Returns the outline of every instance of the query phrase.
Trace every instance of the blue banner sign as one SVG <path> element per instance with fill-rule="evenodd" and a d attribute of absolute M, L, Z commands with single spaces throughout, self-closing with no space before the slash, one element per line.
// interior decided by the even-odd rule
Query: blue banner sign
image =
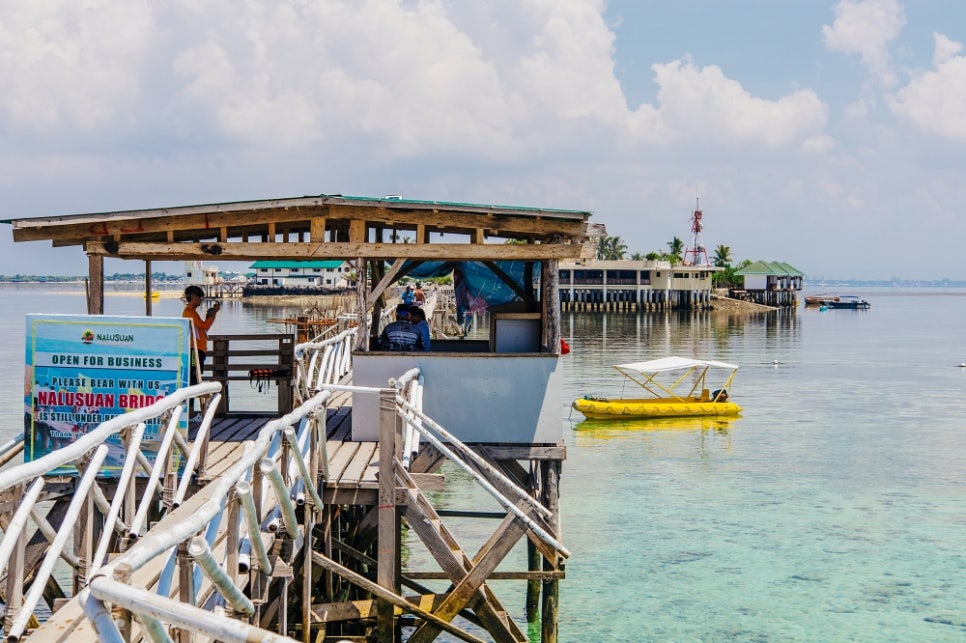
<path fill-rule="evenodd" d="M 129 411 L 149 406 L 188 383 L 190 321 L 183 318 L 91 316 L 83 315 L 50 315 L 30 314 L 26 318 L 25 421 L 25 461 L 35 460 L 72 442 L 104 422 Z M 103 476 L 119 475 L 123 463 L 124 451 L 120 435 L 114 435 L 107 441 L 110 451 L 102 471 Z M 164 425 L 159 418 L 146 423 L 142 450 L 152 462 Z M 53 473 L 77 474 L 76 468 Z M 180 430 L 187 431 L 187 421 L 183 417 Z"/>

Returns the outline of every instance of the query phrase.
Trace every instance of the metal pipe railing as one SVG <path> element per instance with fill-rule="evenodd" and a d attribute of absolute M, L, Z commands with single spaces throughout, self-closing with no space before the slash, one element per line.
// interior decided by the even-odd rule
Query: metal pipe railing
<path fill-rule="evenodd" d="M 173 499 L 173 506 L 180 506 L 183 502 L 192 479 L 194 471 L 200 459 L 202 449 L 205 445 L 210 428 L 221 399 L 221 394 L 219 393 L 213 396 L 204 415 L 190 452 L 187 457 L 181 481 Z"/>
<path fill-rule="evenodd" d="M 289 535 L 294 537 L 298 532 L 298 520 L 292 500 L 289 496 L 285 481 L 282 478 L 281 474 L 273 461 L 267 458 L 263 458 L 259 464 L 262 474 L 268 478 L 275 493 L 277 502 L 280 509 L 284 527 Z"/>
<path fill-rule="evenodd" d="M 105 522 L 105 526 L 92 561 L 88 580 L 101 565 L 106 555 L 122 505 L 125 499 L 125 495 L 122 490 L 126 489 L 134 474 L 135 468 L 138 462 L 134 452 L 139 451 L 146 425 L 142 422 L 135 426 L 126 451 L 124 464 L 117 485 L 118 490 L 110 507 Z"/>
<path fill-rule="evenodd" d="M 234 611 L 248 617 L 255 613 L 254 603 L 234 584 L 233 580 L 229 575 L 216 561 L 206 540 L 200 537 L 193 537 L 188 545 L 188 553 L 199 565 L 204 573 L 215 586 Z"/>
<path fill-rule="evenodd" d="M 108 602 L 139 615 L 143 613 L 180 628 L 204 635 L 212 639 L 229 643 L 248 643 L 252 641 L 258 641 L 262 643 L 297 643 L 294 639 L 262 629 L 239 620 L 231 619 L 166 597 L 158 596 L 146 590 L 119 582 L 105 577 L 98 577 L 90 586 L 92 596 L 101 602 Z"/>
<path fill-rule="evenodd" d="M 248 532 L 250 545 L 254 551 L 261 571 L 267 574 L 271 573 L 272 567 L 267 555 L 261 536 L 261 531 L 255 506 L 252 496 L 251 484 L 244 480 L 238 482 L 235 486 L 236 493 L 240 502 Z"/>
<path fill-rule="evenodd" d="M 1 446 L 0 447 L 0 467 L 2 467 L 15 458 L 19 454 L 23 452 L 25 442 L 23 432 L 20 435 L 8 441 Z"/>
<path fill-rule="evenodd" d="M 74 496 L 69 505 L 60 530 L 52 543 L 19 610 L 14 618 L 6 635 L 8 640 L 15 641 L 21 637 L 37 604 L 42 597 L 47 581 L 62 550 L 71 536 L 75 524 L 92 486 L 95 482 L 100 467 L 108 453 L 108 447 L 102 444 L 98 446 L 90 460 L 86 471 L 79 481 Z"/>
<path fill-rule="evenodd" d="M 177 425 L 176 419 L 180 418 L 182 409 L 179 405 L 173 409 L 171 422 L 168 429 L 164 434 L 156 454 L 155 460 L 151 469 L 147 485 L 147 489 L 152 489 L 159 485 L 161 475 L 167 468 L 167 455 L 173 441 L 173 436 L 176 431 L 170 427 Z M 129 527 L 129 537 L 134 538 L 139 537 L 142 528 L 146 522 L 148 511 L 150 510 L 153 499 L 153 494 L 145 493 L 140 502 L 134 519 Z"/>
<path fill-rule="evenodd" d="M 283 430 L 284 437 L 292 447 L 292 454 L 303 480 L 306 481 L 305 487 L 313 501 L 316 510 L 321 510 L 324 504 L 321 498 L 318 494 L 314 478 L 309 471 L 301 450 L 297 441 L 296 433 L 293 427 L 289 426 Z"/>
<path fill-rule="evenodd" d="M 6 568 L 14 548 L 17 544 L 21 533 L 45 483 L 43 477 L 38 477 L 31 484 L 27 491 L 21 499 L 18 507 L 6 530 L 3 538 L 0 542 L 0 577 Z"/>
<path fill-rule="evenodd" d="M 110 575 L 120 565 L 129 565 L 132 571 L 138 569 L 158 555 L 167 552 L 173 547 L 205 529 L 209 521 L 221 511 L 225 500 L 237 482 L 243 479 L 264 456 L 275 436 L 286 426 L 299 423 L 304 417 L 325 403 L 331 394 L 327 392 L 321 392 L 290 413 L 265 425 L 241 458 L 208 485 L 209 498 L 199 505 L 192 514 L 165 529 L 153 530 L 146 533 L 134 546 L 102 568 L 101 577 Z"/>
<path fill-rule="evenodd" d="M 442 453 L 472 477 L 509 512 L 513 514 L 519 519 L 541 540 L 565 557 L 571 556 L 569 550 L 553 536 L 521 510 L 464 460 L 460 457 L 430 431 L 426 430 L 426 426 L 439 433 L 448 441 L 462 449 L 464 453 L 469 449 L 430 418 L 397 396 L 397 404 L 413 413 L 415 417 L 419 417 L 424 424 L 416 429 Z M 473 453 L 474 461 L 489 473 L 497 477 L 532 508 L 546 517 L 553 516 L 547 509 L 505 476 Z M 400 414 L 404 422 L 413 422 L 407 414 Z"/>

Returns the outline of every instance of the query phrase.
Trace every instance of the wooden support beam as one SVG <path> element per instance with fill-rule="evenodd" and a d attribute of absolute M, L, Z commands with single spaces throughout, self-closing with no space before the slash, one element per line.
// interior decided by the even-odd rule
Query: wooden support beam
<path fill-rule="evenodd" d="M 326 219 L 323 217 L 313 217 L 310 221 L 310 242 L 321 243 L 326 241 L 325 237 L 326 227 Z"/>
<path fill-rule="evenodd" d="M 397 474 L 404 485 L 408 487 L 410 496 L 407 508 L 406 519 L 412 530 L 420 539 L 441 568 L 454 584 L 461 582 L 475 563 L 467 555 L 421 491 L 408 479 L 406 470 L 397 469 Z M 513 621 L 504 618 L 506 612 L 495 595 L 484 585 L 475 592 L 472 599 L 465 605 L 477 613 L 490 635 L 499 643 L 516 643 L 527 639 Z"/>
<path fill-rule="evenodd" d="M 544 323 L 544 352 L 559 355 L 561 351 L 560 301 L 558 285 L 559 277 L 559 262 L 555 259 L 549 259 L 542 262 L 541 269 L 541 295 Z"/>
<path fill-rule="evenodd" d="M 87 283 L 87 312 L 91 315 L 104 315 L 104 260 L 103 256 L 98 256 L 89 253 L 88 261 L 89 265 L 89 275 Z"/>
<path fill-rule="evenodd" d="M 376 301 L 394 281 L 396 276 L 400 271 L 405 262 L 405 259 L 396 259 L 390 267 L 373 288 L 366 303 L 367 310 L 373 308 Z"/>
<path fill-rule="evenodd" d="M 580 258 L 581 246 L 577 244 L 487 244 L 479 245 L 464 243 L 402 244 L 341 242 L 319 243 L 240 242 L 216 243 L 183 243 L 119 242 L 116 249 L 107 250 L 103 241 L 90 241 L 85 244 L 88 255 L 123 259 L 186 260 L 211 260 L 215 257 L 225 261 L 252 261 L 275 258 L 294 260 L 363 258 L 380 259 L 404 258 L 429 260 L 478 261 L 568 259 Z"/>
<path fill-rule="evenodd" d="M 530 282 L 526 282 L 522 285 L 518 283 L 509 275 L 496 264 L 492 261 L 483 261 L 484 264 L 505 284 L 509 287 L 522 299 L 529 305 L 533 303 L 534 299 L 533 294 L 528 287 Z"/>
<path fill-rule="evenodd" d="M 312 553 L 313 562 L 373 594 L 379 599 L 387 602 L 419 617 L 438 624 L 440 628 L 470 643 L 483 643 L 481 639 L 454 626 L 431 613 L 411 603 L 401 596 L 385 589 L 379 585 L 326 557 L 317 551 Z M 382 641 L 394 641 L 394 636 L 387 639 L 378 639 Z"/>
<path fill-rule="evenodd" d="M 349 222 L 349 241 L 352 243 L 358 243 L 362 244 L 367 242 L 367 228 L 365 220 L 354 219 Z"/>

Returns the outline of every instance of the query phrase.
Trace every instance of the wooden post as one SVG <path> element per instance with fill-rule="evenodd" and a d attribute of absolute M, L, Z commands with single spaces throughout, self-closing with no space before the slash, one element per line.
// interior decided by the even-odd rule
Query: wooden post
<path fill-rule="evenodd" d="M 542 262 L 541 285 L 545 335 L 545 352 L 559 355 L 561 348 L 561 331 L 560 324 L 561 310 L 558 286 L 558 273 L 559 269 L 557 260 L 552 259 Z"/>
<path fill-rule="evenodd" d="M 152 303 L 152 283 L 151 266 L 152 262 L 149 260 L 145 260 L 145 316 L 152 316 L 152 312 L 153 308 Z"/>
<path fill-rule="evenodd" d="M 194 576 L 193 572 L 194 566 L 193 560 L 188 553 L 186 541 L 177 545 L 177 565 L 179 586 L 178 591 L 180 602 L 189 605 L 195 605 L 195 599 Z M 191 643 L 193 636 L 189 630 L 177 627 L 173 631 L 173 639 L 179 643 Z"/>
<path fill-rule="evenodd" d="M 103 256 L 99 255 L 88 255 L 89 273 L 87 293 L 87 312 L 91 315 L 104 315 L 104 307 Z"/>
<path fill-rule="evenodd" d="M 295 365 L 294 352 L 294 344 L 293 337 L 288 335 L 283 335 L 279 337 L 279 369 L 290 373 L 277 381 L 277 407 L 279 415 L 284 415 L 289 413 L 293 410 L 294 398 L 292 384 Z"/>
<path fill-rule="evenodd" d="M 398 594 L 397 553 L 397 515 L 395 503 L 395 468 L 396 434 L 398 418 L 395 408 L 395 390 L 387 389 L 379 393 L 380 415 L 379 469 L 378 478 L 379 485 L 378 500 L 377 583 L 394 594 Z M 377 611 L 376 640 L 388 642 L 395 640 L 394 612 L 393 604 L 383 599 L 377 599 Z"/>
<path fill-rule="evenodd" d="M 92 488 L 87 494 L 80 512 L 74 525 L 73 541 L 74 553 L 77 559 L 77 567 L 74 571 L 73 590 L 75 595 L 86 586 L 88 572 L 93 562 L 95 545 L 94 540 L 94 525 L 96 518 L 96 507 L 94 503 L 94 493 Z M 85 461 L 84 471 L 89 465 L 89 456 L 85 456 Z"/>
<path fill-rule="evenodd" d="M 221 383 L 222 387 L 221 395 L 222 395 L 216 414 L 223 417 L 227 414 L 230 408 L 230 400 L 228 374 L 229 376 L 228 366 L 230 346 L 228 337 L 214 337 L 212 340 L 212 349 L 209 353 L 211 369 L 211 379 Z"/>
<path fill-rule="evenodd" d="M 541 586 L 542 582 L 538 579 L 532 579 L 527 581 L 526 607 L 527 623 L 534 623 L 538 620 Z M 532 541 L 527 538 L 528 571 L 541 571 L 542 556 Z M 535 495 L 539 499 L 538 491 L 542 477 L 541 461 L 531 461 L 531 467 L 529 484 L 531 495 Z"/>
<path fill-rule="evenodd" d="M 383 301 L 386 297 L 385 292 L 379 296 L 374 304 L 370 318 L 370 326 L 372 335 L 377 335 L 381 331 L 379 326 L 383 308 Z M 372 275 L 372 283 L 376 285 L 380 283 L 385 274 L 384 263 L 381 261 L 373 261 L 371 265 Z"/>
<path fill-rule="evenodd" d="M 370 343 L 369 321 L 367 317 L 366 305 L 368 290 L 368 278 L 367 263 L 364 258 L 360 257 L 356 259 L 357 298 L 356 311 L 356 317 L 358 321 L 358 328 L 356 342 L 356 350 L 362 352 L 368 352 Z"/>
<path fill-rule="evenodd" d="M 558 643 L 559 579 L 548 579 L 543 581 L 542 617 L 541 622 L 541 643 Z M 552 512 L 551 523 L 554 527 L 557 538 L 561 538 L 560 527 L 559 500 L 559 479 L 561 464 L 560 460 L 551 460 L 543 463 L 543 486 L 544 506 Z M 557 561 L 544 560 L 544 569 L 548 571 L 557 569 Z"/>

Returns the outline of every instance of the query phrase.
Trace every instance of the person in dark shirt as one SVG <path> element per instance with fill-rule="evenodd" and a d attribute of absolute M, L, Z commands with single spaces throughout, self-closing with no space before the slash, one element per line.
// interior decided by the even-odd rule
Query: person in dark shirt
<path fill-rule="evenodd" d="M 384 351 L 401 352 L 423 350 L 423 343 L 419 331 L 411 319 L 410 307 L 404 304 L 399 304 L 396 309 L 396 321 L 392 322 L 386 326 L 379 338 L 379 348 Z"/>
<path fill-rule="evenodd" d="M 430 328 L 426 316 L 425 309 L 416 306 L 411 307 L 411 321 L 419 333 L 422 343 L 422 351 L 429 352 L 431 339 Z"/>

